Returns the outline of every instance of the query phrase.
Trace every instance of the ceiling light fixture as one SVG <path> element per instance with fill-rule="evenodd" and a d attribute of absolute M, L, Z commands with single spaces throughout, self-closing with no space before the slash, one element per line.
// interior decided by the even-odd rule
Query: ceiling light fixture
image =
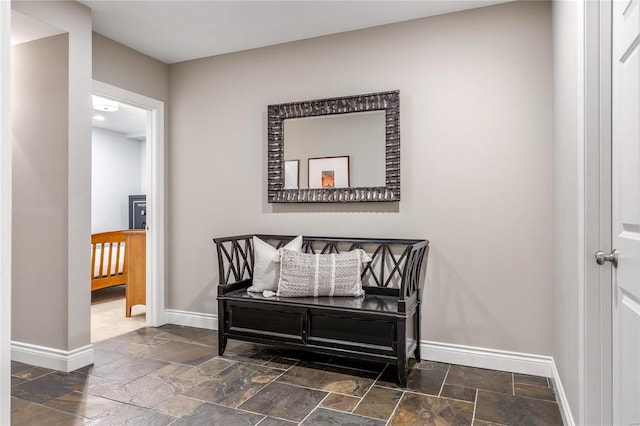
<path fill-rule="evenodd" d="M 107 99 L 94 95 L 92 95 L 92 100 L 93 108 L 100 111 L 107 112 L 114 112 L 119 110 L 119 103 L 115 101 Z"/>
<path fill-rule="evenodd" d="M 99 121 L 104 121 L 105 119 L 105 117 L 101 115 L 94 115 L 93 118 L 94 120 Z"/>

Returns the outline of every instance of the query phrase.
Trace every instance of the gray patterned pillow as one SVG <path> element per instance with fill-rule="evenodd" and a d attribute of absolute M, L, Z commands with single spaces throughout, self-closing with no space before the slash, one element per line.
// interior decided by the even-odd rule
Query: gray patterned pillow
<path fill-rule="evenodd" d="M 280 276 L 277 295 L 281 297 L 328 296 L 360 296 L 364 294 L 361 279 L 364 264 L 372 260 L 365 251 L 360 249 L 338 254 L 313 254 L 297 252 L 285 249 L 281 251 L 280 262 Z"/>

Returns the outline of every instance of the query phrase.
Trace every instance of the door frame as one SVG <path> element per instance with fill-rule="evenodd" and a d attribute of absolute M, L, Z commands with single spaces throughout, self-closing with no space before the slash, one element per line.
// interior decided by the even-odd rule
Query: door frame
<path fill-rule="evenodd" d="M 0 424 L 10 424 L 10 397 L 11 333 L 11 199 L 11 116 L 10 111 L 11 73 L 11 2 L 0 1 L 0 233 L 1 237 L 0 242 Z"/>
<path fill-rule="evenodd" d="M 166 324 L 165 306 L 165 225 L 164 212 L 165 176 L 164 169 L 165 138 L 164 133 L 165 123 L 164 102 L 99 81 L 93 79 L 93 93 L 102 96 L 127 103 L 147 110 L 147 118 L 146 131 L 147 137 L 146 150 L 147 180 L 148 184 L 147 201 L 148 219 L 147 223 L 146 258 L 147 269 L 146 280 L 146 326 L 156 327 Z"/>
<path fill-rule="evenodd" d="M 612 147 L 611 143 L 612 123 L 611 105 L 612 91 L 611 79 L 612 61 L 612 2 L 604 0 L 594 2 L 585 2 L 584 7 L 583 59 L 584 85 L 584 156 L 584 206 L 585 212 L 584 245 L 584 275 L 579 323 L 581 341 L 580 350 L 581 365 L 580 369 L 579 422 L 583 424 L 613 424 L 612 379 L 612 263 L 600 266 L 595 263 L 594 254 L 599 250 L 609 253 L 612 249 Z"/>

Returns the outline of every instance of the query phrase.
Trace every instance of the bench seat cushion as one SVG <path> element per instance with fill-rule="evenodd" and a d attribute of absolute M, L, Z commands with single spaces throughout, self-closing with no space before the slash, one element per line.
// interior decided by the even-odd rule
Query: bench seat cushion
<path fill-rule="evenodd" d="M 332 307 L 344 309 L 351 309 L 378 312 L 398 313 L 398 298 L 393 296 L 366 294 L 360 297 L 299 297 L 293 298 L 273 296 L 275 297 L 266 297 L 259 293 L 254 293 L 248 292 L 244 289 L 240 289 L 225 294 L 225 298 L 230 299 L 249 301 L 253 300 L 260 301 L 291 304 L 292 305 L 302 305 L 318 307 Z"/>

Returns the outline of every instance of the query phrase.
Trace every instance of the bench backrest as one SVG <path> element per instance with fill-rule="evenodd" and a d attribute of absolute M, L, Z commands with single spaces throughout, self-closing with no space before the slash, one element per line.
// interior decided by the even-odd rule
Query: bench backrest
<path fill-rule="evenodd" d="M 392 290 L 401 297 L 408 298 L 418 291 L 424 278 L 429 241 L 423 240 L 326 237 L 308 237 L 304 236 L 302 250 L 307 253 L 340 253 L 360 248 L 367 252 L 373 260 L 363 269 L 362 280 L 365 291 L 385 294 L 385 290 Z M 253 273 L 254 255 L 252 242 L 253 234 L 232 237 L 214 238 L 217 248 L 220 285 L 227 285 L 252 279 Z M 296 237 L 294 236 L 266 235 L 255 235 L 278 249 Z"/>

